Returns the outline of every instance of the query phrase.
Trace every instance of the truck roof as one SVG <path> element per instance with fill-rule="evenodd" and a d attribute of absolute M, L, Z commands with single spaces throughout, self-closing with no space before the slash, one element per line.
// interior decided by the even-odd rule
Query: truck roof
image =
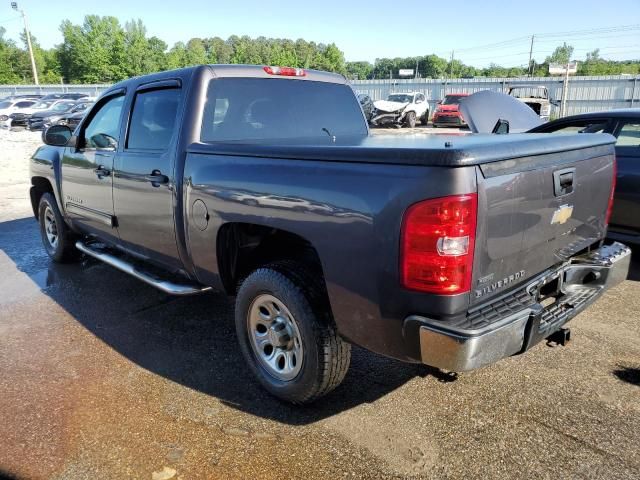
<path fill-rule="evenodd" d="M 249 78 L 282 79 L 306 81 L 314 81 L 327 82 L 341 84 L 347 84 L 347 79 L 343 75 L 334 73 L 309 69 L 300 69 L 304 71 L 304 76 L 287 76 L 270 74 L 265 71 L 265 66 L 261 65 L 225 64 L 207 64 L 159 72 L 131 78 L 117 83 L 111 86 L 105 93 L 125 87 L 132 84 L 137 84 L 182 77 L 189 75 L 198 69 L 202 69 L 206 68 L 210 69 L 215 77 L 222 78 L 228 77 Z"/>

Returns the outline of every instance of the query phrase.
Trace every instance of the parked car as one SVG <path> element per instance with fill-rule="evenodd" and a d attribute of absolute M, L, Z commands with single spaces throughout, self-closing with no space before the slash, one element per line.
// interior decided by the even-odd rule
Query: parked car
<path fill-rule="evenodd" d="M 361 94 L 356 95 L 359 101 L 365 115 L 366 121 L 370 123 L 374 109 L 374 105 L 372 100 L 370 96 L 366 94 Z"/>
<path fill-rule="evenodd" d="M 11 125 L 11 121 L 9 117 L 12 114 L 28 108 L 33 106 L 38 101 L 34 99 L 25 99 L 15 98 L 17 99 L 4 100 L 0 102 L 0 128 L 9 128 Z"/>
<path fill-rule="evenodd" d="M 429 117 L 429 105 L 426 100 L 425 95 L 419 92 L 410 92 L 408 93 L 393 93 L 388 96 L 386 100 L 379 100 L 374 102 L 374 109 L 371 120 L 371 124 L 375 126 L 387 126 L 391 125 L 400 126 L 404 125 L 411 128 L 415 127 L 417 121 L 420 121 L 423 125 L 427 124 Z"/>
<path fill-rule="evenodd" d="M 452 94 L 447 94 L 443 100 L 439 102 L 433 115 L 432 122 L 434 127 L 445 126 L 467 126 L 459 109 L 460 99 L 469 95 L 465 93 L 454 93 Z"/>
<path fill-rule="evenodd" d="M 252 372 L 269 392 L 293 403 L 306 403 L 327 394 L 343 380 L 350 361 L 350 342 L 397 359 L 458 371 L 474 369 L 524 351 L 545 338 L 560 342 L 568 337 L 563 325 L 627 275 L 631 251 L 622 244 L 603 245 L 615 179 L 614 138 L 608 135 L 370 136 L 355 94 L 342 75 L 286 67 L 227 65 L 206 65 L 132 78 L 109 88 L 84 117 L 74 136 L 67 126 L 53 125 L 45 133 L 46 144 L 30 160 L 31 200 L 45 250 L 55 262 L 71 261 L 83 252 L 170 294 L 187 295 L 220 288 L 236 298 L 235 319 L 239 346 Z M 116 292 L 106 284 L 101 301 L 117 302 Z"/>
<path fill-rule="evenodd" d="M 86 98 L 91 95 L 84 93 L 50 93 L 41 98 L 44 100 L 78 100 Z"/>
<path fill-rule="evenodd" d="M 509 95 L 514 97 L 526 104 L 540 117 L 542 121 L 547 121 L 550 119 L 551 107 L 552 103 L 556 103 L 550 100 L 548 89 L 544 86 L 532 84 L 534 85 L 519 85 L 510 87 L 508 91 Z"/>
<path fill-rule="evenodd" d="M 75 108 L 71 111 L 61 115 L 59 119 L 52 124 L 67 125 L 70 129 L 74 130 L 78 126 L 80 122 L 94 102 L 89 103 L 85 103 L 80 105 L 86 105 L 86 108 Z"/>
<path fill-rule="evenodd" d="M 34 113 L 28 120 L 27 128 L 31 130 L 40 130 L 58 122 L 64 115 L 83 112 L 93 103 L 91 102 L 81 102 L 70 100 L 65 101 L 61 101 L 48 110 Z"/>
<path fill-rule="evenodd" d="M 37 100 L 33 99 L 14 99 L 10 100 L 4 100 L 0 102 L 0 114 L 8 114 L 12 113 L 17 110 L 24 109 L 32 106 L 38 102 Z"/>
<path fill-rule="evenodd" d="M 562 118 L 542 125 L 531 130 L 532 133 L 551 133 L 562 134 L 585 133 L 608 133 L 616 137 L 615 151 L 617 160 L 617 182 L 615 192 L 615 198 L 608 236 L 614 239 L 619 239 L 637 244 L 640 243 L 640 109 L 621 109 L 575 115 Z"/>
<path fill-rule="evenodd" d="M 39 99 L 44 95 L 38 94 L 19 94 L 17 95 L 11 95 L 0 99 L 0 101 L 13 100 L 20 100 L 35 99 L 35 100 Z"/>
<path fill-rule="evenodd" d="M 9 115 L 11 121 L 13 126 L 20 126 L 27 127 L 29 118 L 35 113 L 42 112 L 52 108 L 59 103 L 64 102 L 69 102 L 69 100 L 57 99 L 50 99 L 46 100 L 42 99 L 36 103 L 29 107 L 24 108 Z"/>
<path fill-rule="evenodd" d="M 33 113 L 27 120 L 27 128 L 31 130 L 38 130 L 42 129 L 44 124 L 52 124 L 51 119 L 58 119 L 60 115 L 71 111 L 76 105 L 76 101 L 70 100 L 62 100 L 49 109 Z"/>

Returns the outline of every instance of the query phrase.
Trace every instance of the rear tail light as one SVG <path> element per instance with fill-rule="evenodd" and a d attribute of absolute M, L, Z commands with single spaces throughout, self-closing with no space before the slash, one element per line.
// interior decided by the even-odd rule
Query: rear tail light
<path fill-rule="evenodd" d="M 291 67 L 267 66 L 264 66 L 263 69 L 266 73 L 271 75 L 288 76 L 293 76 L 302 77 L 306 76 L 306 72 L 304 69 Z"/>
<path fill-rule="evenodd" d="M 403 287 L 418 291 L 446 295 L 463 293 L 470 290 L 476 230 L 477 212 L 477 194 L 471 194 L 450 196 L 427 200 L 413 205 L 406 211 L 403 220 L 401 235 L 400 274 Z"/>
<path fill-rule="evenodd" d="M 611 185 L 611 189 L 608 206 L 607 208 L 605 220 L 605 225 L 608 226 L 609 224 L 613 208 L 615 190 L 616 186 L 617 172 L 617 161 L 614 157 L 613 164 L 613 176 Z"/>

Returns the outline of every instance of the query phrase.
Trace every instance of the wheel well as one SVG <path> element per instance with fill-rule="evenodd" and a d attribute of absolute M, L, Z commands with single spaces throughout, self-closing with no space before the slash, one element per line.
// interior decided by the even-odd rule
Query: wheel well
<path fill-rule="evenodd" d="M 254 270 L 267 264 L 283 260 L 291 260 L 302 263 L 321 279 L 324 286 L 324 277 L 320 260 L 316 249 L 305 239 L 298 235 L 287 231 L 255 224 L 245 223 L 227 223 L 219 229 L 217 241 L 217 254 L 219 271 L 226 291 L 231 295 L 235 295 L 243 279 Z"/>
<path fill-rule="evenodd" d="M 30 192 L 30 197 L 33 211 L 36 218 L 38 218 L 38 208 L 40 199 L 44 193 L 53 193 L 53 189 L 51 184 L 48 179 L 41 177 L 32 177 L 31 181 L 32 185 Z"/>

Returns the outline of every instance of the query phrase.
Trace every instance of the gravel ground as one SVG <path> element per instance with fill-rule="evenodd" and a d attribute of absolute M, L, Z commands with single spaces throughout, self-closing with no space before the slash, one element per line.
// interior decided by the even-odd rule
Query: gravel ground
<path fill-rule="evenodd" d="M 573 341 L 566 347 L 539 345 L 523 356 L 510 358 L 482 370 L 457 376 L 424 366 L 403 364 L 355 348 L 351 368 L 343 385 L 317 404 L 303 408 L 286 405 L 265 394 L 253 381 L 235 345 L 232 302 L 218 293 L 191 298 L 171 298 L 109 267 L 87 260 L 75 265 L 52 265 L 43 251 L 29 207 L 27 161 L 40 140 L 37 133 L 0 131 L 0 394 L 0 477 L 73 479 L 100 478 L 188 479 L 193 478 L 439 478 L 578 478 L 625 479 L 640 478 L 640 265 L 635 261 L 631 277 L 571 322 Z"/>

